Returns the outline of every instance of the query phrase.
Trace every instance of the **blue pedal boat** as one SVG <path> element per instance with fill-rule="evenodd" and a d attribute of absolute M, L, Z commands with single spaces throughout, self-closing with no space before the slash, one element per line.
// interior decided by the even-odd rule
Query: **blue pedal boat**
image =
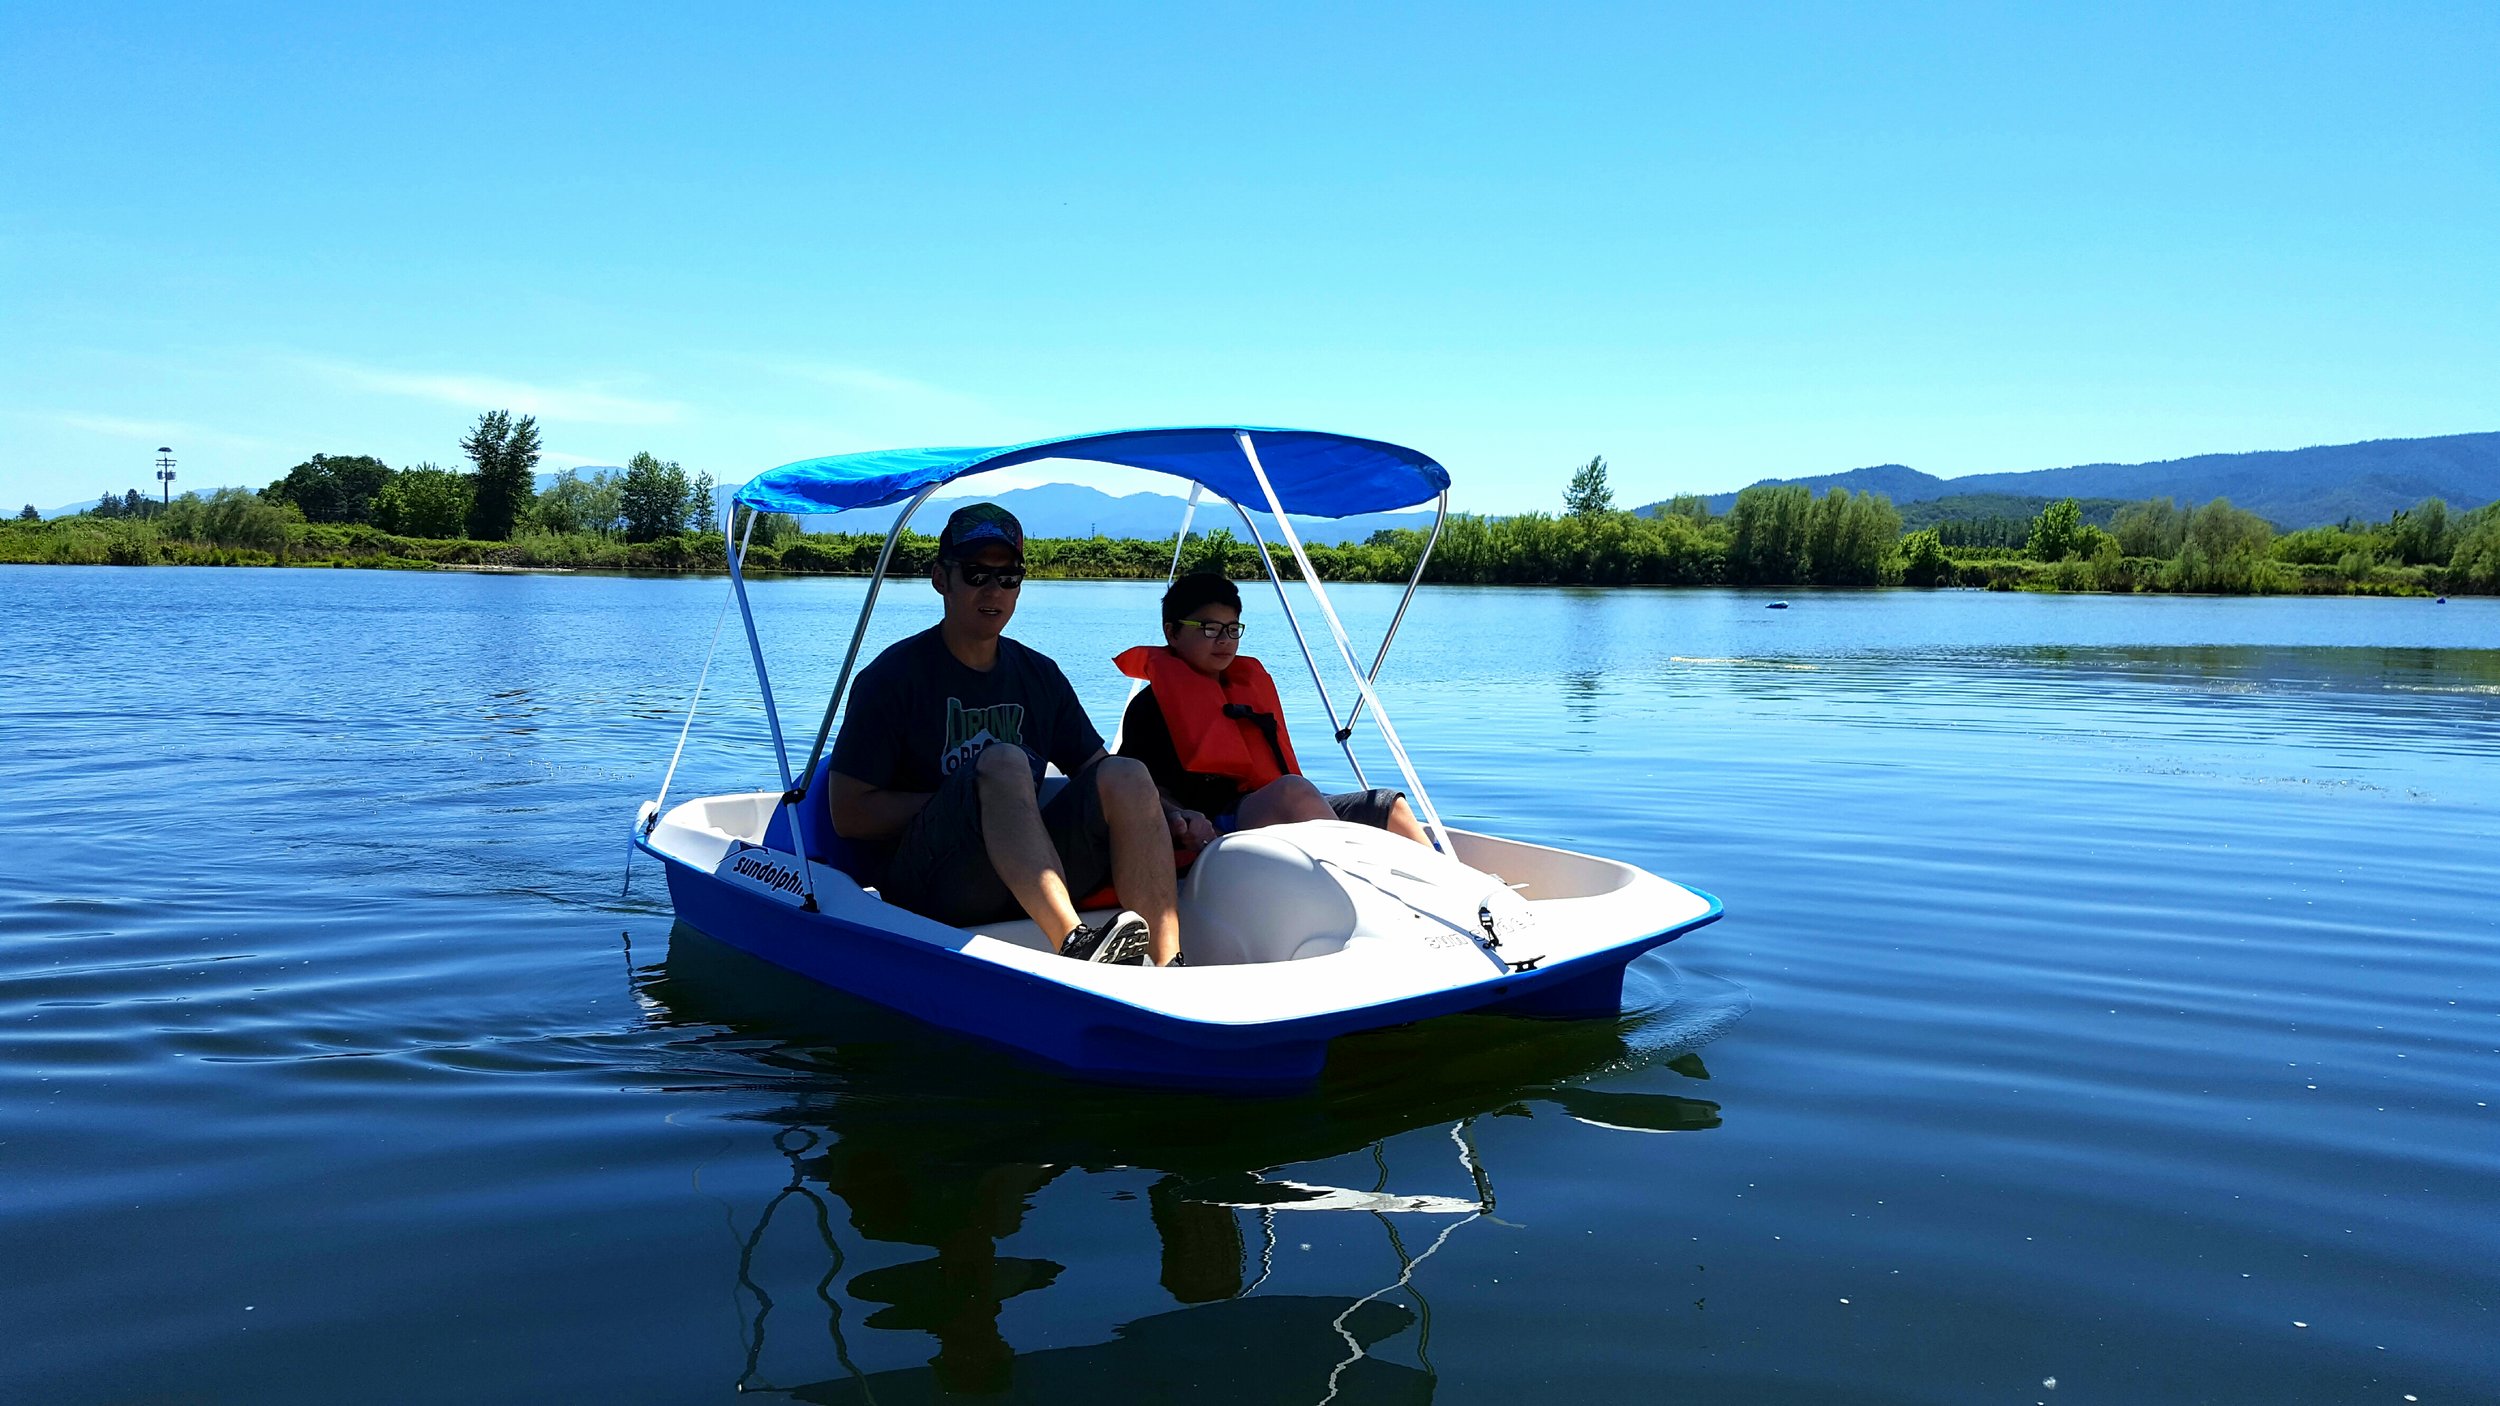
<path fill-rule="evenodd" d="M 1335 1037 L 1468 1010 L 1565 1019 L 1616 1015 L 1628 962 L 1722 915 L 1717 899 L 1617 860 L 1451 828 L 1441 822 L 1375 683 L 1446 518 L 1448 471 L 1423 453 L 1375 440 L 1303 430 L 1205 426 L 1107 432 L 1000 447 L 890 450 L 800 461 L 757 475 L 727 505 L 730 585 L 757 673 L 781 779 L 779 788 L 667 801 L 677 762 L 635 817 L 634 846 L 662 863 L 678 918 L 716 939 L 824 984 L 972 1038 L 1015 1049 L 1080 1076 L 1130 1084 L 1284 1091 L 1313 1082 Z M 1043 459 L 1099 462 L 1171 475 L 1192 485 L 1173 554 L 1176 571 L 1199 502 L 1210 495 L 1234 509 L 1256 550 L 1357 782 L 1371 786 L 1352 744 L 1354 723 L 1366 713 L 1432 845 L 1428 848 L 1368 827 L 1318 820 L 1235 833 L 1204 849 L 1179 884 L 1182 967 L 1111 966 L 1064 959 L 1027 919 L 953 928 L 883 901 L 868 857 L 833 832 L 825 796 L 829 742 L 896 547 L 913 514 L 946 483 Z M 888 534 L 810 752 L 794 765 L 775 703 L 741 565 L 761 513 L 824 514 L 906 502 Z M 1338 517 L 1412 507 L 1435 502 L 1435 523 L 1378 649 L 1365 667 L 1292 525 L 1291 515 Z M 1326 641 L 1315 653 L 1268 542 L 1244 503 L 1263 508 L 1319 611 Z M 1343 672 L 1333 697 L 1323 654 Z"/>

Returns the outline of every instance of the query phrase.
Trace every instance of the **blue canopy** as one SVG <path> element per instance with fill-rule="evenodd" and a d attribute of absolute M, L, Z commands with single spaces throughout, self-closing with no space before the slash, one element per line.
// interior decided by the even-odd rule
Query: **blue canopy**
<path fill-rule="evenodd" d="M 1448 471 L 1425 454 L 1384 442 L 1312 431 L 1241 426 L 1203 426 L 1129 430 L 1042 440 L 1012 446 L 900 449 L 832 456 L 789 463 L 758 475 L 738 489 L 736 501 L 756 510 L 792 514 L 827 513 L 894 503 L 929 487 L 981 472 L 1054 457 L 1109 463 L 1191 479 L 1248 508 L 1263 510 L 1267 504 L 1234 437 L 1237 430 L 1249 432 L 1264 470 L 1288 513 L 1322 517 L 1341 517 L 1408 507 L 1431 500 L 1450 485 Z"/>

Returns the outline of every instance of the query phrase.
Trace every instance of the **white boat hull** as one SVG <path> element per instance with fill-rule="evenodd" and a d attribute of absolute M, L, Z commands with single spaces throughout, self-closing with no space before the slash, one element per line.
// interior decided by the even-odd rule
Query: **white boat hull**
<path fill-rule="evenodd" d="M 1107 966 L 1062 959 L 1028 920 L 953 928 L 890 905 L 839 868 L 763 844 L 778 795 L 761 792 L 686 800 L 665 813 L 637 843 L 665 863 L 679 916 L 715 938 L 820 981 L 974 1037 L 1025 1051 L 1081 1074 L 1124 1082 L 1287 1088 L 1313 1079 L 1334 1036 L 1464 1010 L 1563 1016 L 1611 1015 L 1619 1006 L 1622 967 L 1636 956 L 1721 916 L 1717 899 L 1613 860 L 1455 830 L 1451 857 L 1368 828 L 1321 820 L 1225 837 L 1182 878 L 1182 967 Z"/>

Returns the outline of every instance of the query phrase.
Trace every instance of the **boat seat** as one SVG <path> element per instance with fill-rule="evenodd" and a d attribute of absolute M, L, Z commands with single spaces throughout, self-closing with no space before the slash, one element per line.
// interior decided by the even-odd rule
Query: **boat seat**
<path fill-rule="evenodd" d="M 890 844 L 848 840 L 834 831 L 825 796 L 832 763 L 830 755 L 820 760 L 809 779 L 804 800 L 796 807 L 776 806 L 762 841 L 767 847 L 792 852 L 803 852 L 808 858 L 840 870 L 867 888 L 881 883 L 892 849 Z M 793 846 L 790 832 L 795 811 L 799 843 Z"/>

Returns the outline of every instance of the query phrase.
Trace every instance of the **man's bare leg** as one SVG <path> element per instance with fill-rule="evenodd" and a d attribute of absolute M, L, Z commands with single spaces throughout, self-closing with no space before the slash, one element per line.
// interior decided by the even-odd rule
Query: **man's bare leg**
<path fill-rule="evenodd" d="M 1095 786 L 1110 832 L 1114 885 L 1124 906 L 1146 920 L 1151 932 L 1151 956 L 1157 965 L 1168 965 L 1179 952 L 1175 873 L 1170 829 L 1163 814 L 1161 798 L 1145 765 L 1132 758 L 1109 756 L 1096 764 Z"/>
<path fill-rule="evenodd" d="M 1059 857 L 1040 818 L 1038 796 L 1025 750 L 1010 744 L 994 743 L 985 748 L 976 760 L 983 840 L 992 867 L 1024 911 L 1058 949 L 1080 921 L 1069 894 Z"/>

